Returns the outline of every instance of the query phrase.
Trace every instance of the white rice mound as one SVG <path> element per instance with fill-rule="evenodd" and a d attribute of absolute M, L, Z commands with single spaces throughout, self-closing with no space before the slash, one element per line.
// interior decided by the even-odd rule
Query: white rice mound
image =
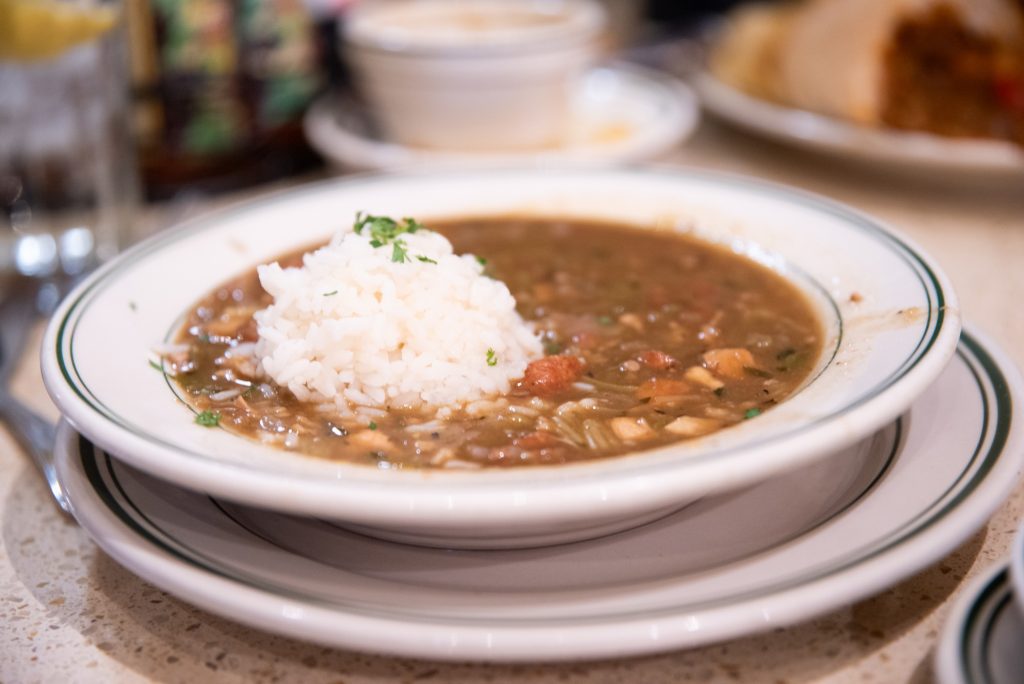
<path fill-rule="evenodd" d="M 255 350 L 261 372 L 305 401 L 333 404 L 341 416 L 358 415 L 359 408 L 420 407 L 447 410 L 511 390 L 512 381 L 522 377 L 528 362 L 543 355 L 539 337 L 515 310 L 515 300 L 504 283 L 483 275 L 484 266 L 472 255 L 455 255 L 448 240 L 438 233 L 424 229 L 401 235 L 410 260 L 393 262 L 393 244 L 373 247 L 368 236 L 345 230 L 335 235 L 330 244 L 304 256 L 302 267 L 282 269 L 277 262 L 257 268 L 261 284 L 275 302 L 255 314 L 259 337 Z"/>

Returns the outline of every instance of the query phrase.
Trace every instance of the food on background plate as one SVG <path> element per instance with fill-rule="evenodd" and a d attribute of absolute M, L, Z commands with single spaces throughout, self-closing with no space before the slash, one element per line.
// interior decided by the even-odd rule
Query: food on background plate
<path fill-rule="evenodd" d="M 193 307 L 174 344 L 162 350 L 160 368 L 176 381 L 201 422 L 301 453 L 384 468 L 471 468 L 564 463 L 611 456 L 704 435 L 759 415 L 798 389 L 815 366 L 822 346 L 822 328 L 809 302 L 795 286 L 771 270 L 729 250 L 686 235 L 611 224 L 526 217 L 470 218 L 422 225 L 415 220 L 360 215 L 352 229 L 340 231 L 325 248 L 285 255 L 218 288 Z"/>
<path fill-rule="evenodd" d="M 734 13 L 711 54 L 710 69 L 717 78 L 749 94 L 789 106 L 848 120 L 859 124 L 928 132 L 944 136 L 1001 139 L 1024 145 L 1024 3 L 1014 0 L 807 0 L 802 2 L 744 6 Z"/>

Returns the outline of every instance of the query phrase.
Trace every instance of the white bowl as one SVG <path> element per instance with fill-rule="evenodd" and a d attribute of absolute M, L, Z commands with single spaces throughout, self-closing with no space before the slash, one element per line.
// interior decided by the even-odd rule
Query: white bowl
<path fill-rule="evenodd" d="M 50 394 L 75 428 L 118 458 L 177 484 L 253 505 L 333 519 L 372 535 L 425 544 L 480 548 L 540 545 L 596 536 L 656 518 L 702 496 L 735 488 L 828 456 L 892 420 L 937 377 L 955 350 L 960 328 L 958 304 L 946 278 L 928 257 L 869 217 L 819 197 L 745 178 L 678 170 L 638 169 L 614 171 L 483 171 L 364 177 L 327 181 L 206 216 L 145 241 L 95 273 L 65 300 L 48 327 L 42 353 L 44 379 Z M 148 367 L 150 350 L 175 334 L 185 310 L 218 283 L 296 247 L 324 240 L 361 210 L 420 218 L 515 214 L 603 219 L 695 233 L 765 263 L 806 291 L 827 331 L 824 354 L 808 383 L 791 398 L 756 419 L 700 439 L 615 458 L 564 466 L 456 473 L 384 471 L 286 453 L 228 433 L 198 426 L 161 374 Z"/>
<path fill-rule="evenodd" d="M 585 69 L 593 63 L 605 18 L 601 5 L 591 0 L 549 0 L 545 2 L 522 2 L 515 0 L 398 0 L 397 2 L 361 2 L 346 18 L 344 29 L 345 52 L 354 70 L 356 81 L 388 138 L 408 146 L 458 150 L 508 150 L 556 147 L 566 139 L 573 88 Z"/>

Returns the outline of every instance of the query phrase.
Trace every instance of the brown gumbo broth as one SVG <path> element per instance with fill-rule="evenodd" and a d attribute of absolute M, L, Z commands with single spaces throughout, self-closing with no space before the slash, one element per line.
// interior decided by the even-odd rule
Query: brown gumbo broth
<path fill-rule="evenodd" d="M 487 274 L 505 282 L 516 299 L 520 314 L 541 332 L 547 357 L 533 362 L 511 393 L 441 420 L 421 410 L 394 408 L 376 418 L 341 418 L 317 405 L 303 402 L 259 375 L 250 357 L 230 354 L 235 345 L 257 339 L 252 313 L 271 303 L 253 272 L 224 285 L 196 305 L 179 336 L 180 346 L 162 360 L 204 422 L 305 454 L 387 468 L 510 466 L 565 463 L 617 455 L 699 436 L 753 418 L 788 396 L 804 381 L 821 353 L 823 331 L 804 296 L 776 273 L 727 250 L 686 236 L 606 224 L 530 219 L 487 218 L 431 225 L 450 239 L 457 253 L 472 253 L 486 260 Z M 299 264 L 301 252 L 281 258 L 282 264 Z"/>

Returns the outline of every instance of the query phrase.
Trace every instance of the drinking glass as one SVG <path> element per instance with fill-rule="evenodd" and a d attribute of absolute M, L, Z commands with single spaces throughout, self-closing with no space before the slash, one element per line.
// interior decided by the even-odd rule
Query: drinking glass
<path fill-rule="evenodd" d="M 131 236 L 130 230 L 140 195 L 129 116 L 127 56 L 119 4 L 101 0 L 0 0 L 0 14 L 7 19 L 0 28 L 0 273 L 39 276 L 82 273 L 117 252 Z"/>

